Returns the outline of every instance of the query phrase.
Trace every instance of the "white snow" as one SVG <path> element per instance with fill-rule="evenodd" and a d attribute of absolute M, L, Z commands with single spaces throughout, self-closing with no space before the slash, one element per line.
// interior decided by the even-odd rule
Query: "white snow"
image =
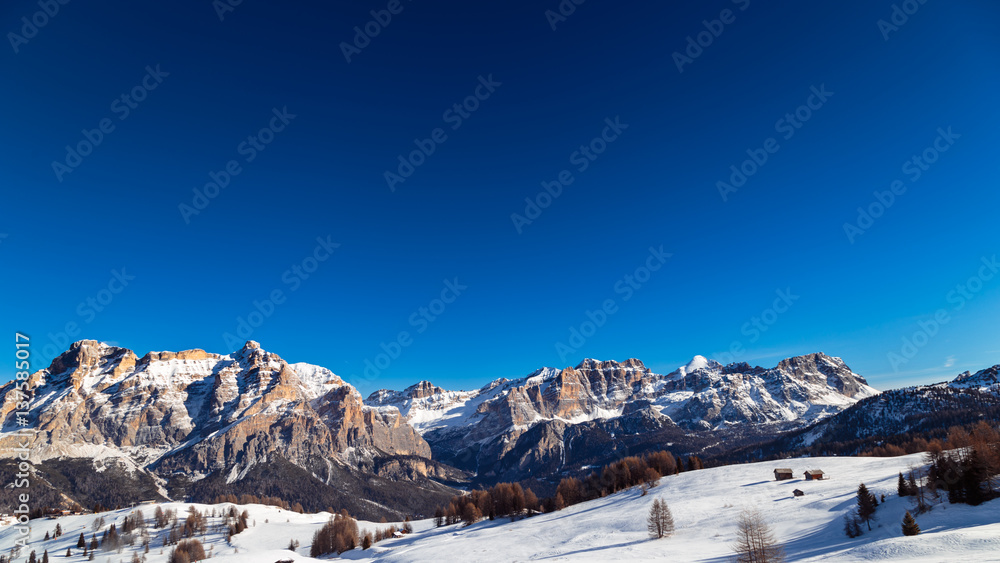
<path fill-rule="evenodd" d="M 705 369 L 711 365 L 708 359 L 701 355 L 695 355 L 690 362 L 683 367 L 684 373 L 690 373 L 695 371 L 699 369 Z"/>
<path fill-rule="evenodd" d="M 368 551 L 357 550 L 342 554 L 345 559 L 379 562 L 446 561 L 515 561 L 549 559 L 568 561 L 726 561 L 732 554 L 729 547 L 735 536 L 735 518 L 744 506 L 756 506 L 771 523 L 791 562 L 874 561 L 936 562 L 941 561 L 1000 561 L 1000 498 L 976 507 L 938 503 L 930 513 L 916 516 L 923 533 L 913 537 L 902 537 L 900 525 L 904 512 L 913 506 L 909 500 L 895 496 L 897 473 L 922 464 L 922 454 L 890 458 L 801 458 L 713 468 L 663 478 L 645 497 L 636 488 L 554 512 L 510 523 L 508 519 L 434 528 L 429 520 L 414 522 L 415 534 L 380 542 Z M 234 538 L 232 545 L 227 545 L 223 535 L 212 528 L 201 540 L 213 553 L 212 561 L 266 563 L 290 558 L 296 561 L 317 561 L 307 556 L 312 535 L 329 517 L 328 513 L 302 515 L 273 507 L 248 505 L 251 527 Z M 32 548 L 71 563 L 85 560 L 74 546 L 81 530 L 89 541 L 94 515 L 32 520 L 30 550 L 22 551 L 21 562 Z M 875 495 L 885 494 L 887 500 L 879 505 L 872 531 L 852 540 L 843 535 L 842 516 L 854 506 L 857 486 L 863 481 Z M 672 537 L 651 541 L 645 531 L 645 518 L 651 503 L 658 497 L 668 503 L 678 527 Z M 166 530 L 157 530 L 147 557 L 150 563 L 164 563 L 170 548 L 161 551 L 160 545 Z M 18 536 L 14 526 L 0 527 L 0 553 L 7 553 Z M 803 482 L 802 472 L 815 468 L 825 470 L 829 480 Z M 795 479 L 777 482 L 772 479 L 774 467 L 792 467 Z M 122 555 L 98 552 L 97 561 L 129 559 L 128 547 Z M 45 543 L 41 538 L 61 523 L 65 535 Z M 108 524 L 121 521 L 130 509 L 104 514 Z M 183 518 L 190 504 L 165 503 Z M 359 522 L 359 528 L 371 530 L 389 525 Z M 291 538 L 301 542 L 295 554 L 286 549 Z M 143 504 L 144 516 L 151 518 L 155 507 Z M 806 492 L 804 497 L 793 497 L 791 490 L 798 488 Z M 70 558 L 62 557 L 70 546 L 76 554 Z M 194 505 L 200 510 L 211 509 L 211 505 Z"/>

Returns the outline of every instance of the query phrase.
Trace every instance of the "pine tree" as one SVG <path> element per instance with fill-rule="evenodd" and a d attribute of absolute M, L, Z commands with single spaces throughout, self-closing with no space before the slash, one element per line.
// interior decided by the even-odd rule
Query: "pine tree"
<path fill-rule="evenodd" d="M 901 497 L 909 496 L 911 494 L 907 483 L 902 473 L 900 471 L 899 473 L 897 489 L 898 487 L 898 495 Z"/>
<path fill-rule="evenodd" d="M 909 511 L 906 511 L 902 524 L 902 533 L 906 536 L 912 536 L 917 535 L 921 532 L 919 526 Z"/>
<path fill-rule="evenodd" d="M 857 513 L 860 519 L 868 525 L 869 532 L 871 529 L 871 522 L 876 510 L 876 506 L 874 496 L 868 490 L 864 483 L 860 483 L 857 494 Z"/>
<path fill-rule="evenodd" d="M 86 541 L 83 532 L 81 532 L 77 543 L 77 548 L 84 548 L 86 545 Z"/>
<path fill-rule="evenodd" d="M 37 556 L 35 550 L 31 551 L 28 559 L 28 563 L 37 563 Z"/>
<path fill-rule="evenodd" d="M 44 550 L 42 558 L 41 563 L 49 563 L 49 556 L 47 550 Z"/>
<path fill-rule="evenodd" d="M 844 515 L 844 533 L 850 538 L 854 538 L 859 537 L 863 533 L 860 527 L 856 512 L 852 511 Z"/>
<path fill-rule="evenodd" d="M 655 499 L 651 506 L 647 519 L 647 523 L 649 534 L 653 537 L 658 539 L 672 534 L 674 530 L 674 524 L 672 515 L 666 502 L 659 499 Z"/>

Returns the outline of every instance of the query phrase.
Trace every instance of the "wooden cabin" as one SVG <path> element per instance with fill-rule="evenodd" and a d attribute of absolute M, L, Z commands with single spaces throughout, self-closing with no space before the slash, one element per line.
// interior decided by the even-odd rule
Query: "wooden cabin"
<path fill-rule="evenodd" d="M 774 470 L 775 480 L 785 480 L 793 478 L 793 473 L 792 469 L 788 468 L 778 468 Z"/>
<path fill-rule="evenodd" d="M 824 472 L 820 470 L 809 470 L 805 472 L 805 480 L 824 480 Z"/>

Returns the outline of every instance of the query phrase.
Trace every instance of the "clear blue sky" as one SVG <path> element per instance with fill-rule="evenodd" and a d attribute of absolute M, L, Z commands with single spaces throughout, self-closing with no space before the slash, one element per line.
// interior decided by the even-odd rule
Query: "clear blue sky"
<path fill-rule="evenodd" d="M 4 44 L 0 170 L 5 195 L 0 218 L 4 332 L 30 334 L 36 359 L 80 337 L 113 342 L 138 352 L 197 348 L 229 353 L 240 323 L 277 290 L 279 301 L 250 336 L 286 359 L 325 365 L 368 392 L 428 379 L 446 387 L 473 388 L 499 376 L 518 377 L 538 367 L 576 365 L 583 357 L 641 360 L 667 372 L 698 354 L 771 366 L 781 357 L 818 351 L 839 356 L 880 389 L 941 379 L 1000 362 L 1000 276 L 979 267 L 1000 251 L 997 223 L 1000 134 L 1000 5 L 990 0 L 929 1 L 911 15 L 893 15 L 893 2 L 786 3 L 780 8 L 758 0 L 669 3 L 584 2 L 562 20 L 547 15 L 559 2 L 243 2 L 220 18 L 212 2 L 70 2 L 44 18 L 36 1 L 12 0 L 0 7 Z M 858 207 L 879 211 L 874 191 L 887 192 L 897 179 L 895 200 L 858 235 Z M 347 54 L 343 45 L 386 6 L 399 11 Z M 202 201 L 193 194 L 231 165 L 228 186 Z M 403 182 L 385 179 L 420 145 L 424 147 Z M 731 165 L 753 172 L 735 192 L 717 183 L 730 182 Z M 890 353 L 904 355 L 903 336 L 916 340 L 910 360 L 894 363 Z M 585 322 L 605 305 L 612 311 L 594 332 Z M 559 197 L 538 196 L 565 169 Z M 14 348 L 9 347 L 0 378 L 13 378 Z M 405 332 L 395 360 L 379 355 Z M 366 360 L 386 366 L 373 378 L 364 377 Z M 526 197 L 548 206 L 527 216 Z M 945 323 L 927 324 L 943 308 Z M 571 326 L 590 336 L 574 339 Z"/>

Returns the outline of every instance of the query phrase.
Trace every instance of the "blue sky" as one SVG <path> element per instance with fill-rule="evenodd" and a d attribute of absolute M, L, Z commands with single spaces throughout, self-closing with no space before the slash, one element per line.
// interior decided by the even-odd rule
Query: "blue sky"
<path fill-rule="evenodd" d="M 48 17 L 37 2 L 15 0 L 0 8 L 4 34 L 0 173 L 6 193 L 0 215 L 4 331 L 29 333 L 38 369 L 70 341 L 87 338 L 113 342 L 138 352 L 198 348 L 228 353 L 248 336 L 287 360 L 324 364 L 368 392 L 428 379 L 445 387 L 470 388 L 546 366 L 573 366 L 583 358 L 640 358 L 657 371 L 670 371 L 696 354 L 769 366 L 784 357 L 817 351 L 838 355 L 879 389 L 931 381 L 1000 363 L 1000 275 L 996 275 L 998 190 L 1000 6 L 989 0 L 915 3 L 867 2 L 767 4 L 758 0 L 670 3 L 585 2 L 557 17 L 559 2 L 244 2 L 221 15 L 209 0 L 152 6 L 136 2 L 68 3 Z M 0 378 L 13 377 L 13 347 Z"/>

